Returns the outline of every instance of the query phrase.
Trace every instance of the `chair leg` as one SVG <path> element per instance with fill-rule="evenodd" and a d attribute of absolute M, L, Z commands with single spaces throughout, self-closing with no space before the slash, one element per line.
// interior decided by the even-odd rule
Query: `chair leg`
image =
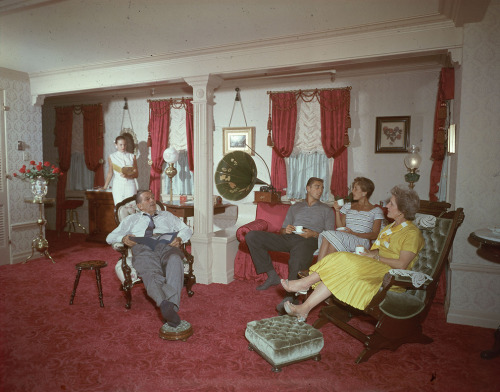
<path fill-rule="evenodd" d="M 433 339 L 423 334 L 421 325 L 418 318 L 414 318 L 406 320 L 396 320 L 386 317 L 379 321 L 373 334 L 366 337 L 365 345 L 364 349 L 357 358 L 355 362 L 359 363 L 367 361 L 371 356 L 381 350 L 386 349 L 393 351 L 397 350 L 402 344 L 413 343 L 428 344 L 433 342 Z"/>

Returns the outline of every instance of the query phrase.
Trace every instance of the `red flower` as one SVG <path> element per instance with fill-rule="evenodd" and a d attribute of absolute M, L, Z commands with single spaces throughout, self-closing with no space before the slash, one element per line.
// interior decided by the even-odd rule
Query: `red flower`
<path fill-rule="evenodd" d="M 40 164 L 36 166 L 36 170 L 39 171 L 43 170 L 42 169 L 42 167 L 41 162 Z"/>
<path fill-rule="evenodd" d="M 46 161 L 45 160 L 44 165 L 45 167 L 49 167 L 50 166 L 50 162 Z"/>
<path fill-rule="evenodd" d="M 30 173 L 32 171 L 28 169 L 27 168 L 26 173 Z"/>
<path fill-rule="evenodd" d="M 35 161 L 31 160 L 33 161 L 30 161 L 30 165 L 35 165 Z"/>
<path fill-rule="evenodd" d="M 13 173 L 13 176 L 16 177 L 17 177 L 17 173 Z"/>
<path fill-rule="evenodd" d="M 57 168 L 54 168 L 52 172 L 55 174 L 59 173 L 62 174 L 60 171 L 60 169 L 56 167 Z"/>
<path fill-rule="evenodd" d="M 24 165 L 20 170 L 19 168 L 19 172 L 23 174 L 26 172 L 26 169 Z"/>

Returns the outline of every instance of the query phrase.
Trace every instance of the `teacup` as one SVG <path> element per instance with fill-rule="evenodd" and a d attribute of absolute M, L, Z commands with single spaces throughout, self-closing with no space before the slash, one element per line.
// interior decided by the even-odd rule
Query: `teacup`
<path fill-rule="evenodd" d="M 301 233 L 303 230 L 303 226 L 296 225 L 295 228 L 296 232 L 297 232 Z"/>
<path fill-rule="evenodd" d="M 356 246 L 355 251 L 355 252 L 357 255 L 361 255 L 362 253 L 366 253 L 365 252 L 364 246 Z"/>
<path fill-rule="evenodd" d="M 336 200 L 337 204 L 342 207 L 344 204 L 344 199 L 340 199 Z"/>

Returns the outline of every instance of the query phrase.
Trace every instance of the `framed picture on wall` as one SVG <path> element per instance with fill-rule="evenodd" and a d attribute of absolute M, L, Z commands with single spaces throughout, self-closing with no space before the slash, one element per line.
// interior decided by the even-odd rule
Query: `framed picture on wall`
<path fill-rule="evenodd" d="M 255 131 L 255 127 L 242 127 L 238 128 L 223 128 L 223 153 L 224 155 L 230 152 L 237 151 L 243 151 L 252 155 L 254 155 L 253 149 L 255 149 L 254 144 Z"/>
<path fill-rule="evenodd" d="M 410 116 L 395 116 L 391 117 L 376 117 L 376 130 L 375 153 L 404 153 L 408 152 L 410 135 Z"/>

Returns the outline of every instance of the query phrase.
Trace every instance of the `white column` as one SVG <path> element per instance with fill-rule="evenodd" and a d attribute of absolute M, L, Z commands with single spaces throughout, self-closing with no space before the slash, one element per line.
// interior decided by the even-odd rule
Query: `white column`
<path fill-rule="evenodd" d="M 191 240 L 194 259 L 194 271 L 198 283 L 209 284 L 213 282 L 213 276 L 212 269 L 213 265 L 212 248 L 213 226 L 213 189 L 214 185 L 213 174 L 213 133 L 214 129 L 213 112 L 213 105 L 214 89 L 220 85 L 222 79 L 216 76 L 204 75 L 203 76 L 187 78 L 185 80 L 193 89 L 194 153 L 194 234 Z"/>

